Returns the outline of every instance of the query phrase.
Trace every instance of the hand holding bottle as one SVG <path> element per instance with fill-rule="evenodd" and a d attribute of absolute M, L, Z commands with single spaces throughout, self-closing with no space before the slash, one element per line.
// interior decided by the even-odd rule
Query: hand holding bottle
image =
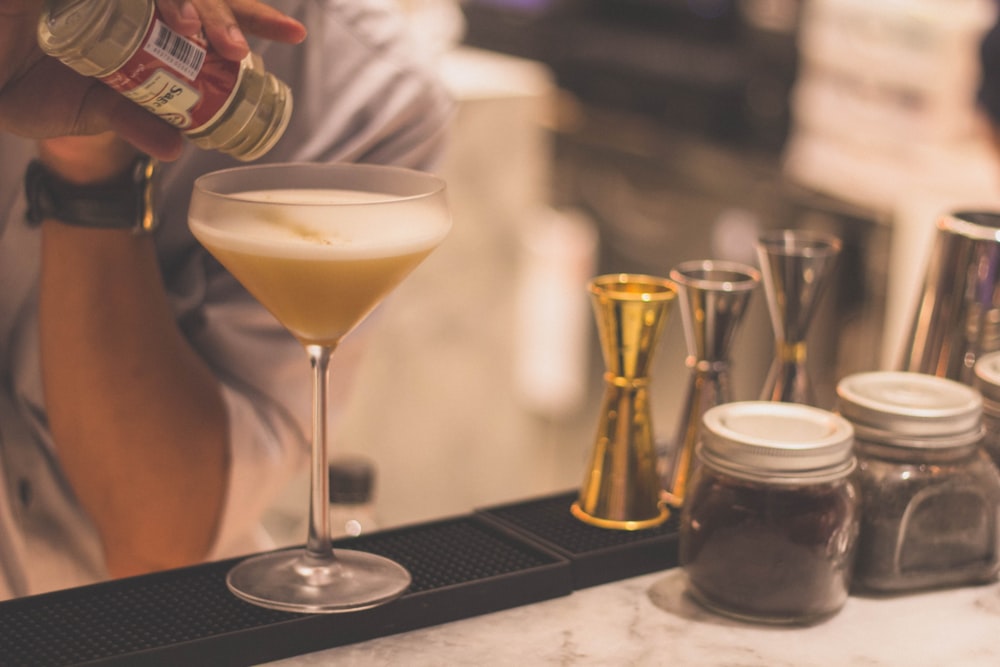
<path fill-rule="evenodd" d="M 56 60 L 45 56 L 37 44 L 36 26 L 43 7 L 43 0 L 0 0 L 0 130 L 35 138 L 98 133 L 112 129 L 134 146 L 161 159 L 174 159 L 182 147 L 182 137 L 179 131 L 121 96 L 100 82 L 80 75 Z M 157 0 L 165 21 L 180 34 L 192 34 L 203 28 L 208 39 L 224 58 L 238 60 L 249 52 L 242 31 L 285 43 L 298 43 L 305 38 L 305 29 L 300 23 L 257 0 Z"/>

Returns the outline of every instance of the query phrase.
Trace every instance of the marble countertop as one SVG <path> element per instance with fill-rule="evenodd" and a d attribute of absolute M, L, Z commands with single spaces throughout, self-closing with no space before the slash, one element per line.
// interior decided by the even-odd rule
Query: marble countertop
<path fill-rule="evenodd" d="M 1000 664 L 1000 584 L 936 591 L 885 598 L 851 597 L 840 613 L 822 623 L 806 627 L 762 626 L 730 620 L 706 611 L 685 594 L 681 570 L 669 570 L 578 591 L 564 597 L 429 628 L 268 663 L 269 667 L 310 667 L 320 665 L 406 665 L 410 667 L 449 665 L 532 665 L 586 666 L 631 665 L 766 667 L 879 667 L 995 667 Z"/>

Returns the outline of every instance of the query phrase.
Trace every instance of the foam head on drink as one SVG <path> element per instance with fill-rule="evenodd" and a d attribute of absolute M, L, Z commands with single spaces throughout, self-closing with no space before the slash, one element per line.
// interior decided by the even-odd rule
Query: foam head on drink
<path fill-rule="evenodd" d="M 197 239 L 285 326 L 305 344 L 334 345 L 358 323 L 442 241 L 448 231 L 433 204 L 420 198 L 383 205 L 393 197 L 366 192 L 294 189 L 246 192 L 218 200 L 199 212 L 192 211 L 190 226 Z"/>

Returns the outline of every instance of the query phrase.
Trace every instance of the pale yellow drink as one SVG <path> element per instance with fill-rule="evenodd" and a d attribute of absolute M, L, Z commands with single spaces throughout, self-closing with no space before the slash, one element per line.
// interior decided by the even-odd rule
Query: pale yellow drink
<path fill-rule="evenodd" d="M 448 234 L 451 224 L 443 180 L 430 174 L 391 166 L 350 164 L 288 163 L 223 169 L 196 179 L 188 215 L 189 227 L 201 243 L 304 344 L 312 372 L 313 388 L 309 512 L 309 529 L 302 549 L 269 551 L 241 561 L 226 573 L 227 588 L 242 600 L 271 609 L 304 613 L 347 612 L 374 607 L 399 597 L 413 582 L 408 570 L 391 559 L 366 551 L 332 546 L 329 521 L 327 412 L 330 360 L 337 343 Z"/>
<path fill-rule="evenodd" d="M 335 345 L 441 242 L 447 230 L 433 217 L 438 213 L 425 207 L 421 200 L 381 207 L 377 201 L 389 199 L 372 193 L 337 190 L 270 190 L 241 193 L 213 208 L 211 224 L 192 216 L 189 227 L 198 239 L 270 312 L 304 344 Z"/>

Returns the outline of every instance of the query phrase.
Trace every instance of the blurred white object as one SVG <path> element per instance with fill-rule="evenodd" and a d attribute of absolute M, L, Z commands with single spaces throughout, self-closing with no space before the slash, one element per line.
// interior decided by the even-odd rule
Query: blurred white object
<path fill-rule="evenodd" d="M 465 35 L 465 19 L 457 0 L 399 0 L 400 5 L 406 14 L 409 22 L 412 39 L 422 47 L 426 54 L 432 57 L 438 57 L 460 44 Z"/>
<path fill-rule="evenodd" d="M 587 282 L 596 270 L 598 239 L 595 223 L 579 212 L 548 209 L 522 230 L 515 305 L 515 353 L 514 382 L 515 390 L 527 409 L 537 414 L 554 418 L 568 415 L 582 403 L 588 388 L 588 357 L 590 332 L 593 328 Z"/>
<path fill-rule="evenodd" d="M 863 133 L 869 140 L 919 141 L 964 138 L 975 132 L 975 100 L 980 72 L 978 52 L 980 38 L 993 22 L 996 11 L 994 0 L 809 0 L 804 5 L 799 36 L 800 74 L 792 105 L 797 122 L 818 130 L 839 133 Z"/>
<path fill-rule="evenodd" d="M 790 137 L 785 149 L 784 170 L 794 181 L 849 202 L 876 209 L 894 217 L 898 206 L 914 195 L 931 191 L 958 199 L 974 196 L 978 198 L 1000 192 L 1000 168 L 985 127 L 981 135 L 947 143 L 917 142 L 878 147 L 858 139 L 807 130 L 796 129 Z"/>
<path fill-rule="evenodd" d="M 997 12 L 994 0 L 807 0 L 803 6 L 799 43 L 801 67 L 791 98 L 793 125 L 786 151 L 786 171 L 796 181 L 853 202 L 890 211 L 901 197 L 932 182 L 936 190 L 994 188 L 1000 181 L 976 101 L 980 70 L 978 51 L 982 36 L 992 24 Z"/>

